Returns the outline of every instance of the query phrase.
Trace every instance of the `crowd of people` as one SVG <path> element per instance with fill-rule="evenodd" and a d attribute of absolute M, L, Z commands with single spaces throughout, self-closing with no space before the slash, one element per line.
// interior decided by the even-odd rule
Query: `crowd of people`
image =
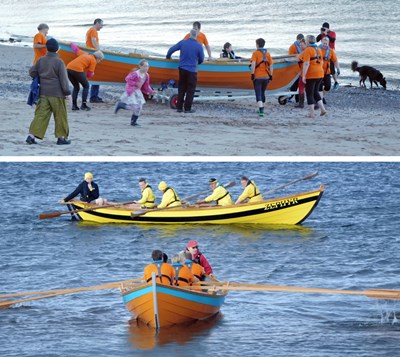
<path fill-rule="evenodd" d="M 77 57 L 64 66 L 57 54 L 59 46 L 55 39 L 46 39 L 50 27 L 46 24 L 40 24 L 33 42 L 34 56 L 33 65 L 29 72 L 33 79 L 30 103 L 37 104 L 34 118 L 29 129 L 29 134 L 26 140 L 27 144 L 36 144 L 36 138 L 42 141 L 53 113 L 55 122 L 55 134 L 58 145 L 70 144 L 67 110 L 65 100 L 71 94 L 66 77 L 73 85 L 72 98 L 72 111 L 82 110 L 87 111 L 91 109 L 87 104 L 90 89 L 90 103 L 102 103 L 103 99 L 99 95 L 99 85 L 94 84 L 90 87 L 88 79 L 92 78 L 97 64 L 105 58 L 100 48 L 98 32 L 103 28 L 103 19 L 95 19 L 93 25 L 86 33 L 86 46 L 95 52 L 89 53 L 81 50 L 73 42 L 70 47 Z M 324 22 L 318 36 L 299 34 L 287 53 L 298 57 L 292 60 L 299 63 L 299 79 L 292 85 L 291 90 L 298 91 L 296 108 L 303 108 L 306 97 L 309 110 L 307 117 L 315 118 L 314 108 L 319 108 L 321 117 L 327 114 L 325 107 L 327 94 L 331 88 L 331 75 L 334 79 L 333 89 L 338 89 L 337 77 L 340 73 L 339 61 L 335 52 L 336 33 L 330 29 L 329 23 Z M 196 21 L 188 34 L 180 41 L 168 50 L 165 58 L 170 59 L 173 53 L 180 50 L 178 93 L 176 109 L 178 113 L 195 113 L 192 105 L 197 84 L 198 65 L 205 60 L 203 45 L 208 53 L 208 60 L 213 60 L 210 44 L 206 36 L 201 30 L 201 23 Z M 131 125 L 136 127 L 146 97 L 156 94 L 150 84 L 149 61 L 143 60 L 125 77 L 126 85 L 125 90 L 114 109 L 116 115 L 120 109 L 132 110 Z M 265 93 L 269 84 L 273 79 L 273 58 L 265 46 L 266 42 L 262 37 L 255 40 L 256 48 L 250 59 L 250 76 L 253 83 L 256 98 L 258 115 L 263 118 L 265 111 Z M 226 42 L 219 56 L 226 60 L 242 59 L 236 55 L 231 43 Z M 78 96 L 81 85 L 83 89 L 81 105 L 78 107 Z M 316 45 L 320 40 L 322 45 Z"/>
<path fill-rule="evenodd" d="M 169 263 L 167 254 L 158 249 L 152 251 L 152 262 L 144 268 L 144 280 L 151 283 L 154 273 L 156 277 L 156 282 L 168 285 L 179 286 L 190 286 L 205 280 L 206 277 L 213 279 L 214 277 L 212 268 L 205 256 L 200 252 L 197 240 L 190 240 L 184 250 L 172 256 L 171 263 Z"/>
<path fill-rule="evenodd" d="M 243 175 L 240 180 L 243 188 L 243 193 L 234 202 L 227 188 L 220 184 L 216 178 L 211 178 L 208 182 L 213 193 L 194 203 L 198 205 L 213 203 L 220 206 L 230 206 L 235 204 L 252 203 L 262 201 L 263 197 L 254 181 Z M 151 186 L 145 178 L 140 178 L 138 184 L 141 191 L 141 198 L 131 203 L 139 205 L 144 209 L 162 209 L 170 207 L 177 207 L 188 204 L 186 201 L 188 198 L 180 199 L 175 189 L 168 185 L 165 181 L 161 181 L 158 186 L 158 190 L 162 193 L 162 198 L 160 203 L 156 205 L 156 197 Z M 80 201 L 102 206 L 108 204 L 108 200 L 104 198 L 100 197 L 100 191 L 98 186 L 94 181 L 93 173 L 88 172 L 84 174 L 84 180 L 77 186 L 75 190 L 59 202 L 66 203 L 80 195 Z M 197 197 L 202 194 L 190 196 L 190 198 Z"/>

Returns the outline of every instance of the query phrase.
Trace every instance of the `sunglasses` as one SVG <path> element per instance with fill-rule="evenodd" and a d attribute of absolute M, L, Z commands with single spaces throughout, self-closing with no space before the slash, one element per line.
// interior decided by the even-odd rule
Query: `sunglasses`
<path fill-rule="evenodd" d="M 194 247 L 190 247 L 193 249 L 198 249 L 198 246 L 192 246 Z"/>

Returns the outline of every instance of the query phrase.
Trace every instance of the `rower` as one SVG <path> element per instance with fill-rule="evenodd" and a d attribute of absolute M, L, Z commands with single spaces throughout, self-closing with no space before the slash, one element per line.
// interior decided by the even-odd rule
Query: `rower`
<path fill-rule="evenodd" d="M 141 208 L 155 208 L 156 206 L 155 201 L 156 197 L 152 189 L 152 188 L 147 182 L 145 178 L 140 178 L 139 181 L 139 186 L 141 190 L 141 199 L 137 201 L 134 201 L 134 203 L 137 203 L 141 205 Z"/>
<path fill-rule="evenodd" d="M 165 181 L 161 181 L 159 184 L 158 188 L 163 194 L 162 200 L 160 204 L 156 207 L 159 208 L 163 208 L 181 206 L 181 202 L 176 192 L 173 188 L 168 186 L 168 185 Z"/>
<path fill-rule="evenodd" d="M 205 274 L 209 275 L 209 276 L 213 277 L 213 271 L 211 266 L 206 258 L 200 251 L 198 247 L 198 243 L 196 240 L 193 240 L 189 241 L 185 250 L 185 252 L 187 252 L 191 253 L 193 262 L 201 266 L 204 270 Z M 205 276 L 206 275 L 202 274 L 200 276 L 201 280 L 205 280 Z M 195 269 L 191 271 L 195 274 L 194 270 L 198 273 L 195 275 L 199 275 L 198 270 L 198 268 Z M 191 267 L 193 268 L 194 263 Z"/>
<path fill-rule="evenodd" d="M 180 254 L 177 254 L 173 256 L 171 260 L 172 264 L 172 266 L 175 270 L 175 281 L 174 285 L 179 286 L 187 286 L 192 285 L 195 279 L 195 278 L 190 269 L 185 263 L 185 258 L 184 253 Z"/>
<path fill-rule="evenodd" d="M 160 250 L 153 250 L 152 255 L 153 262 L 145 267 L 144 272 L 144 281 L 148 282 L 152 281 L 152 272 L 156 273 L 157 279 L 156 277 L 156 282 L 168 285 L 173 285 L 175 276 L 175 271 L 171 264 L 163 262 L 163 252 Z"/>
<path fill-rule="evenodd" d="M 211 202 L 216 201 L 217 205 L 224 206 L 228 206 L 233 205 L 232 197 L 231 196 L 227 189 L 220 184 L 215 178 L 211 178 L 209 181 L 210 186 L 213 191 L 213 193 L 212 194 L 208 196 L 203 200 L 198 201 L 197 204 L 207 203 Z"/>
<path fill-rule="evenodd" d="M 263 200 L 263 198 L 258 188 L 253 180 L 251 180 L 245 176 L 241 176 L 241 182 L 242 186 L 244 189 L 243 193 L 240 195 L 235 203 L 236 204 L 244 203 L 245 201 L 248 203 L 258 202 Z"/>

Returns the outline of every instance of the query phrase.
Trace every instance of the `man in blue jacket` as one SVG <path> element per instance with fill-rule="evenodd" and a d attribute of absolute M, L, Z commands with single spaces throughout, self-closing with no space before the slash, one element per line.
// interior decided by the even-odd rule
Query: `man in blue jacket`
<path fill-rule="evenodd" d="M 190 32 L 190 37 L 186 40 L 182 40 L 168 50 L 166 58 L 170 59 L 172 54 L 180 49 L 179 78 L 178 91 L 177 108 L 177 112 L 193 113 L 192 104 L 197 82 L 197 66 L 204 61 L 204 53 L 201 44 L 196 40 L 197 36 L 197 31 L 193 28 Z"/>

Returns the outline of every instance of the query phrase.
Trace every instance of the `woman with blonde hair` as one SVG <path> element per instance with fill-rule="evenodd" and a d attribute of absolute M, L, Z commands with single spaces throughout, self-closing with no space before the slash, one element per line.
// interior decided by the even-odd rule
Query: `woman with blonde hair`
<path fill-rule="evenodd" d="M 315 118 L 316 116 L 314 112 L 314 105 L 317 104 L 320 109 L 320 116 L 326 115 L 327 113 L 323 104 L 322 99 L 319 93 L 319 89 L 322 79 L 324 76 L 322 51 L 316 44 L 315 36 L 307 35 L 306 40 L 307 47 L 305 49 L 298 57 L 303 63 L 303 69 L 300 77 L 305 85 L 305 89 L 309 111 L 306 117 Z"/>
<path fill-rule="evenodd" d="M 143 59 L 139 62 L 138 69 L 133 69 L 128 75 L 125 79 L 126 82 L 125 91 L 122 95 L 119 101 L 116 103 L 114 111 L 115 115 L 121 109 L 127 109 L 132 110 L 131 125 L 134 126 L 138 126 L 137 121 L 140 115 L 142 108 L 145 103 L 145 99 L 143 95 L 154 95 L 155 91 L 151 88 L 150 83 L 150 77 L 148 73 L 149 65 L 148 60 Z"/>

